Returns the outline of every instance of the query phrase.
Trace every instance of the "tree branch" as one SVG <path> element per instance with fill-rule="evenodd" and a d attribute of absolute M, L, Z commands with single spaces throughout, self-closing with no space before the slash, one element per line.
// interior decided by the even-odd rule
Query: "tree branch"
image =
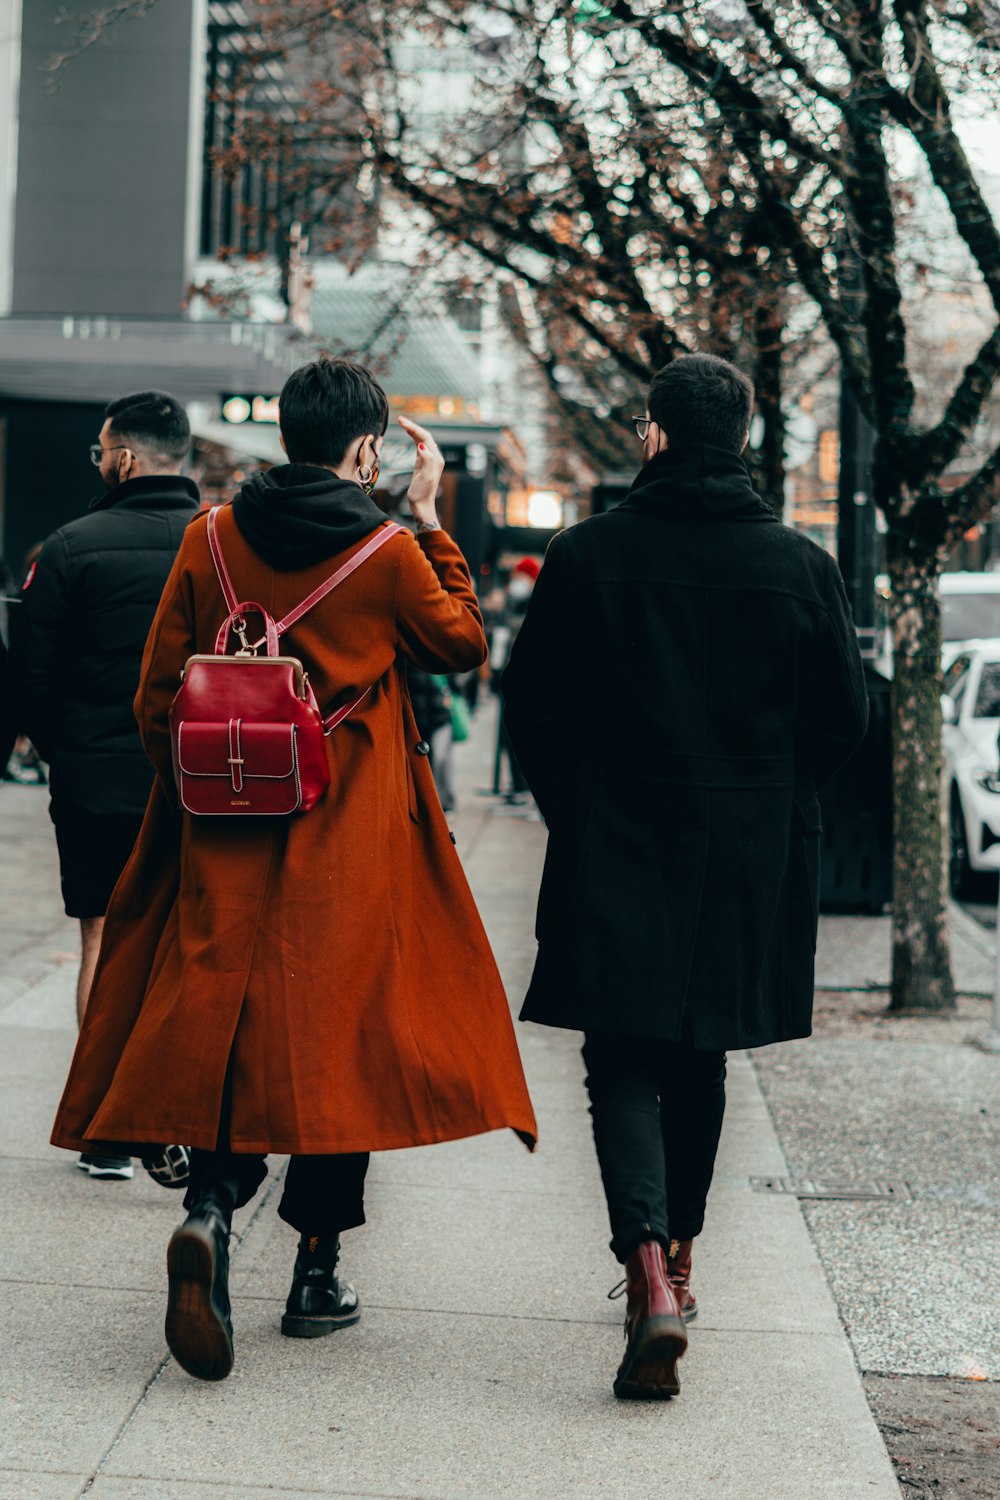
<path fill-rule="evenodd" d="M 1000 323 L 998 323 L 965 370 L 940 421 L 934 428 L 911 441 L 907 464 L 908 479 L 914 484 L 923 483 L 928 476 L 937 476 L 954 460 L 979 417 L 1000 373 Z"/>
<path fill-rule="evenodd" d="M 850 139 L 851 167 L 844 175 L 844 189 L 852 209 L 855 228 L 861 242 L 860 272 L 866 292 L 863 309 L 871 376 L 871 394 L 878 431 L 890 439 L 906 434 L 916 393 L 907 366 L 907 338 L 898 273 L 895 216 L 890 192 L 888 167 L 881 141 L 882 119 L 866 117 L 849 104 L 842 111 Z M 845 244 L 839 251 L 842 259 L 854 252 Z"/>
<path fill-rule="evenodd" d="M 961 487 L 942 498 L 941 508 L 948 520 L 942 539 L 941 548 L 943 556 L 952 549 L 971 526 L 986 519 L 1000 499 L 1000 445 L 998 445 L 976 474 Z"/>
<path fill-rule="evenodd" d="M 907 94 L 888 88 L 885 95 L 886 105 L 893 117 L 910 131 L 924 153 L 935 182 L 947 200 L 958 232 L 977 264 L 997 310 L 1000 314 L 1000 232 L 954 128 L 949 98 L 940 77 L 931 45 L 925 8 L 918 0 L 894 0 L 894 10 L 902 32 L 911 82 Z"/>

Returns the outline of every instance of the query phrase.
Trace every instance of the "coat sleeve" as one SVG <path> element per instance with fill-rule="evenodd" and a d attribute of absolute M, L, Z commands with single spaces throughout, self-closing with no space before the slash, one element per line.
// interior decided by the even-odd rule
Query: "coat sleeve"
<path fill-rule="evenodd" d="M 829 559 L 825 584 L 825 607 L 816 631 L 807 641 L 799 667 L 799 742 L 820 788 L 853 753 L 866 735 L 869 705 L 863 666 L 844 585 L 837 565 Z"/>
<path fill-rule="evenodd" d="M 467 563 L 457 545 L 443 530 L 424 533 L 415 540 L 404 539 L 404 555 L 399 574 L 396 608 L 400 653 L 427 673 L 444 674 L 475 669 L 486 660 L 487 645 L 481 616 Z"/>
<path fill-rule="evenodd" d="M 193 598 L 187 560 L 193 531 L 189 529 L 169 575 L 146 642 L 134 710 L 144 748 L 171 800 L 175 799 L 168 710 L 181 683 L 181 674 L 185 663 L 195 649 Z"/>
<path fill-rule="evenodd" d="M 73 591 L 66 541 L 57 531 L 47 540 L 37 560 L 33 575 L 24 591 L 12 631 L 10 670 L 12 695 L 19 726 L 30 738 L 43 759 L 51 761 L 54 738 L 57 732 L 73 629 Z"/>
<path fill-rule="evenodd" d="M 564 533 L 552 540 L 502 678 L 505 725 L 527 781 L 547 824 L 557 815 L 560 796 L 565 792 L 574 725 L 579 711 L 579 695 L 574 691 L 572 666 L 578 655 L 579 643 L 574 644 L 571 615 L 575 583 L 572 555 Z"/>

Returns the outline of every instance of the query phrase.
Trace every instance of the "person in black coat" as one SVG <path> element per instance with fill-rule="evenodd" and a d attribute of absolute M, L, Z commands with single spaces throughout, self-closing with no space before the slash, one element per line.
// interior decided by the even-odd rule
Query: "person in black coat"
<path fill-rule="evenodd" d="M 11 650 L 10 671 L 18 720 L 50 767 L 51 815 L 55 825 L 65 910 L 81 922 L 82 960 L 77 993 L 78 1015 L 82 1018 L 99 952 L 105 909 L 135 842 L 153 783 L 153 772 L 142 747 L 132 709 L 146 637 L 186 526 L 199 509 L 198 487 L 180 472 L 190 445 L 190 429 L 184 407 L 164 392 L 142 392 L 112 402 L 91 456 L 107 488 L 85 514 L 49 536 L 26 583 Z M 114 1175 L 85 1161 L 92 1175 Z M 116 1175 L 132 1174 L 127 1162 Z"/>
<path fill-rule="evenodd" d="M 537 917 L 538 955 L 521 1019 L 583 1031 L 595 1142 L 609 1206 L 613 1251 L 626 1267 L 628 1344 L 615 1389 L 620 1396 L 664 1396 L 677 1390 L 676 1359 L 687 1343 L 681 1320 L 696 1310 L 689 1284 L 692 1240 L 700 1233 L 722 1123 L 726 1052 L 806 1036 L 811 1029 L 820 849 L 819 787 L 863 739 L 868 703 L 856 639 L 839 570 L 825 550 L 781 524 L 753 490 L 741 454 L 748 437 L 753 388 L 742 372 L 712 356 L 679 357 L 652 380 L 646 418 L 635 419 L 645 462 L 623 504 L 559 534 L 551 544 L 503 683 L 508 732 L 550 833 Z"/>

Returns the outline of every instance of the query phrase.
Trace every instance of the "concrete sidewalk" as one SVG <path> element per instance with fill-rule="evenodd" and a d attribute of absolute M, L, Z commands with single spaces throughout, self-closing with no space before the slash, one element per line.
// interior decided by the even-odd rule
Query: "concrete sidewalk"
<path fill-rule="evenodd" d="M 359 1287 L 365 1312 L 360 1326 L 313 1344 L 282 1339 L 277 1327 L 294 1257 L 294 1236 L 276 1217 L 277 1159 L 268 1188 L 238 1219 L 233 1278 L 236 1369 L 220 1386 L 194 1383 L 167 1356 L 162 1334 L 165 1243 L 181 1212 L 178 1199 L 138 1173 L 134 1183 L 92 1183 L 46 1141 L 72 1049 L 75 929 L 59 915 L 55 862 L 43 791 L 0 785 L 0 1069 L 3 1085 L 0 1119 L 0 1270 L 4 1285 L 0 1358 L 0 1498 L 7 1499 L 251 1500 L 266 1496 L 405 1497 L 409 1500 L 555 1500 L 560 1497 L 685 1500 L 894 1500 L 900 1493 L 797 1200 L 753 1193 L 749 1177 L 788 1172 L 752 1067 L 744 1055 L 731 1058 L 729 1104 L 721 1158 L 695 1267 L 700 1313 L 682 1369 L 683 1395 L 665 1406 L 616 1403 L 609 1387 L 622 1350 L 622 1303 L 605 1300 L 620 1273 L 607 1248 L 608 1226 L 591 1143 L 576 1036 L 527 1026 L 518 1030 L 541 1129 L 541 1149 L 531 1158 L 512 1136 L 496 1136 L 373 1159 L 368 1226 L 345 1237 L 344 1269 Z M 546 837 L 540 823 L 494 814 L 494 803 L 473 791 L 489 777 L 483 729 L 460 754 L 462 810 L 455 823 L 458 841 L 516 1009 L 531 969 L 533 908 Z"/>
<path fill-rule="evenodd" d="M 827 915 L 821 917 L 816 962 L 816 987 L 819 992 L 889 990 L 892 962 L 892 920 L 890 916 Z M 950 903 L 950 942 L 954 981 L 959 994 L 986 998 L 992 995 L 995 965 L 993 937 L 959 906 Z"/>

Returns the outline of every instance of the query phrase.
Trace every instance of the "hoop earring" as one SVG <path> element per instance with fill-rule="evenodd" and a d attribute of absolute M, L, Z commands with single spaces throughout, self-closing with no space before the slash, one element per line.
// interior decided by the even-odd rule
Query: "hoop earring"
<path fill-rule="evenodd" d="M 377 460 L 373 466 L 358 466 L 357 473 L 360 486 L 366 495 L 372 496 L 380 473 L 380 466 Z"/>

